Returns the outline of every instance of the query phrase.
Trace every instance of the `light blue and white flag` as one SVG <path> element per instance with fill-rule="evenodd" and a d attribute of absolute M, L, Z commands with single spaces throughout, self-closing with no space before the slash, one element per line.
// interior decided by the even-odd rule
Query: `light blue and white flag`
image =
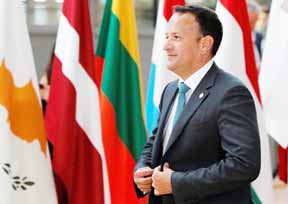
<path fill-rule="evenodd" d="M 165 40 L 165 34 L 167 27 L 168 21 L 172 15 L 173 11 L 173 7 L 176 5 L 184 5 L 186 1 L 182 0 L 160 0 L 159 3 L 158 13 L 155 33 L 154 37 L 154 41 L 151 67 L 148 85 L 148 88 L 146 102 L 146 113 L 147 125 L 150 136 L 153 130 L 156 126 L 159 114 L 159 105 L 161 96 L 164 89 L 167 84 L 177 78 L 173 72 L 169 71 L 166 67 L 167 59 L 166 54 L 163 48 Z"/>

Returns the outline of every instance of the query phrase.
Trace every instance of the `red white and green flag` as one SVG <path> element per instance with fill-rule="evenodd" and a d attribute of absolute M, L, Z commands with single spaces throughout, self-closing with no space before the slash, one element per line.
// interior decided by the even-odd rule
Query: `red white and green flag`
<path fill-rule="evenodd" d="M 26 22 L 26 17 L 24 11 L 24 6 L 22 2 L 18 0 L 0 1 L 0 107 L 0 203 L 7 204 L 57 204 L 57 201 L 52 172 L 44 125 L 44 121 L 43 116 L 34 61 Z"/>
<path fill-rule="evenodd" d="M 261 100 L 258 82 L 258 72 L 257 72 L 252 40 L 252 33 L 249 24 L 246 0 L 219 0 L 217 6 L 216 11 L 223 25 L 223 39 L 220 47 L 215 59 L 216 63 L 222 68 L 240 78 L 249 89 L 254 98 L 257 112 L 257 116 L 261 143 L 261 168 L 259 177 L 252 183 L 253 191 L 253 199 L 256 204 L 269 204 L 273 203 L 272 178 L 272 171 L 268 137 L 264 129 L 263 112 L 261 105 Z"/>
<path fill-rule="evenodd" d="M 134 204 L 139 203 L 134 190 L 133 177 L 133 169 L 140 155 L 146 140 L 146 132 L 143 114 L 143 97 L 141 73 L 141 68 L 138 44 L 133 0 L 106 0 L 106 4 L 101 26 L 100 34 L 96 54 L 96 70 L 102 78 L 97 78 L 98 83 L 101 83 L 100 103 L 101 107 L 102 134 L 108 173 L 111 201 L 112 204 L 121 204 L 125 203 Z"/>
<path fill-rule="evenodd" d="M 99 88 L 96 83 L 96 77 L 94 61 L 94 54 L 93 41 L 89 10 L 89 0 L 65 0 L 60 18 L 55 49 L 50 94 L 46 112 L 46 125 L 49 138 L 53 144 L 54 148 L 53 157 L 53 167 L 56 179 L 59 204 L 110 204 L 110 194 L 106 161 L 106 155 L 104 149 L 104 145 L 101 128 L 101 116 L 100 109 Z"/>

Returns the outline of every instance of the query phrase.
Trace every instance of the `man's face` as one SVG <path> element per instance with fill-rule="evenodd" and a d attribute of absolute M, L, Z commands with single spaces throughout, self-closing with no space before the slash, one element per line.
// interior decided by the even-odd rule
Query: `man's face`
<path fill-rule="evenodd" d="M 166 51 L 168 59 L 167 68 L 172 71 L 181 76 L 189 70 L 194 68 L 194 66 L 200 58 L 200 40 L 202 36 L 198 22 L 196 20 L 194 15 L 187 13 L 183 14 L 175 13 L 169 20 L 168 28 L 166 34 L 166 41 L 164 46 L 164 50 Z"/>

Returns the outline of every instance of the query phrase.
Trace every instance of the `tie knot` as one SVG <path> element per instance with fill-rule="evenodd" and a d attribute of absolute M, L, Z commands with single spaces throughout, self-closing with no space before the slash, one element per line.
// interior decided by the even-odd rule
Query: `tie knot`
<path fill-rule="evenodd" d="M 185 94 L 190 88 L 183 82 L 182 82 L 178 85 L 179 93 L 181 93 Z"/>

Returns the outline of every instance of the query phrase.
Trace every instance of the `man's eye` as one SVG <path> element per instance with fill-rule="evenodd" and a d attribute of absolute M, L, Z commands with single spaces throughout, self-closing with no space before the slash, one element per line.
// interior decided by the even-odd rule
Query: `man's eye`
<path fill-rule="evenodd" d="M 172 37 L 175 39 L 173 40 L 180 40 L 182 38 L 180 36 L 176 35 Z"/>
<path fill-rule="evenodd" d="M 171 39 L 172 40 L 176 40 L 174 41 L 179 40 L 183 38 L 177 35 L 169 35 L 171 36 L 167 35 L 165 37 L 166 40 Z"/>

